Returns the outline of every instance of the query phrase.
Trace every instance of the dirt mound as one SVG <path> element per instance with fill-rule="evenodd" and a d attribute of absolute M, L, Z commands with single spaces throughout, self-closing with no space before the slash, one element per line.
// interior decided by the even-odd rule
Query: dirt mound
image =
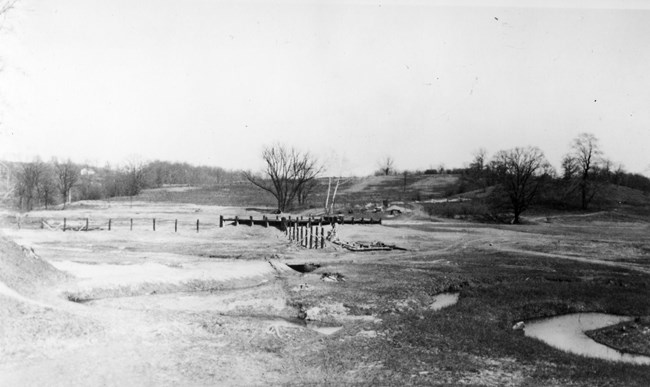
<path fill-rule="evenodd" d="M 4 235 L 0 234 L 0 282 L 4 284 L 7 288 L 12 289 L 20 293 L 25 293 L 30 294 L 41 288 L 52 284 L 57 281 L 66 279 L 67 275 L 55 268 L 47 262 L 39 257 L 32 249 L 22 247 L 10 240 Z"/>

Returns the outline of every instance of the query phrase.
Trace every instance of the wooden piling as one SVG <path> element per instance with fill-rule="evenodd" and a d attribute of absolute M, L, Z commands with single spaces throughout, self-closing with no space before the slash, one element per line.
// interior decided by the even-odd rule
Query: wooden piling
<path fill-rule="evenodd" d="M 321 227 L 321 249 L 324 249 L 325 240 L 324 235 L 324 229 L 325 228 Z"/>

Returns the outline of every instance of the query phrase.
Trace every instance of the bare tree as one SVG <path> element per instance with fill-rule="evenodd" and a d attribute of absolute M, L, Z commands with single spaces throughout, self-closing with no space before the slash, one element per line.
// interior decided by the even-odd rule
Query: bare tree
<path fill-rule="evenodd" d="M 541 181 L 541 176 L 549 173 L 551 168 L 542 151 L 536 147 L 532 147 L 520 148 L 518 147 L 510 150 L 500 151 L 494 156 L 492 163 L 492 168 L 496 175 L 500 186 L 505 192 L 509 200 L 512 209 L 514 213 L 513 223 L 520 223 L 520 214 L 527 209 L 533 200 L 538 191 Z"/>
<path fill-rule="evenodd" d="M 388 156 L 387 156 L 379 162 L 379 171 L 381 175 L 389 176 L 394 170 L 394 161 L 392 157 Z"/>
<path fill-rule="evenodd" d="M 571 171 L 570 177 L 577 181 L 577 186 L 580 190 L 581 208 L 585 210 L 597 192 L 597 186 L 595 182 L 597 176 L 595 172 L 601 164 L 603 159 L 598 140 L 593 134 L 587 133 L 581 133 L 578 137 L 573 140 L 570 153 L 565 156 L 563 163 L 566 177 L 568 169 Z"/>
<path fill-rule="evenodd" d="M 18 171 L 16 181 L 16 186 L 14 190 L 15 194 L 18 198 L 18 206 L 21 210 L 30 211 L 34 208 L 34 198 L 38 198 L 38 189 L 41 177 L 43 173 L 43 167 L 41 161 L 36 161 L 29 163 L 23 164 L 21 169 Z"/>
<path fill-rule="evenodd" d="M 262 153 L 262 157 L 266 165 L 261 177 L 257 176 L 250 172 L 244 172 L 245 178 L 258 187 L 270 193 L 276 198 L 279 211 L 283 212 L 289 208 L 299 193 L 303 193 L 322 171 L 323 167 L 319 165 L 316 159 L 307 152 L 303 153 L 293 148 L 289 149 L 282 145 L 277 144 L 270 147 L 266 147 Z"/>
<path fill-rule="evenodd" d="M 146 177 L 145 170 L 146 164 L 137 157 L 131 157 L 127 162 L 124 168 L 124 187 L 126 195 L 132 197 L 138 195 L 146 185 Z"/>
<path fill-rule="evenodd" d="M 46 210 L 47 210 L 50 205 L 55 203 L 55 195 L 57 188 L 54 182 L 54 173 L 52 169 L 52 166 L 48 164 L 44 164 L 42 170 L 41 176 L 37 188 L 37 192 L 40 202 L 44 205 Z"/>
<path fill-rule="evenodd" d="M 487 163 L 487 152 L 485 148 L 480 148 L 473 153 L 474 158 L 470 166 L 469 171 L 471 175 L 476 182 L 481 188 L 484 193 L 487 187 L 487 175 L 486 171 Z"/>
<path fill-rule="evenodd" d="M 478 171 L 482 171 L 486 165 L 487 151 L 485 148 L 480 148 L 473 152 L 473 157 L 474 157 L 472 162 L 469 167 Z"/>
<path fill-rule="evenodd" d="M 63 204 L 63 208 L 65 208 L 65 204 L 71 202 L 71 191 L 73 187 L 78 181 L 80 172 L 77 166 L 75 166 L 69 159 L 64 163 L 54 162 L 57 181 L 57 186 L 58 190 L 61 195 Z"/>
<path fill-rule="evenodd" d="M 12 9 L 17 2 L 19 0 L 8 0 L 0 3 L 0 15 L 3 15 L 11 9 Z"/>

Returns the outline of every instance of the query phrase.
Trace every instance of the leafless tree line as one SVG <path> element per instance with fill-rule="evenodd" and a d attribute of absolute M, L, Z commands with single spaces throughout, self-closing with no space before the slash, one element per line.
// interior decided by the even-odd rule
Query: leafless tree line
<path fill-rule="evenodd" d="M 194 185 L 217 184 L 238 180 L 241 173 L 229 171 L 216 167 L 194 166 L 184 163 L 175 163 L 159 161 L 144 162 L 133 156 L 122 167 L 96 167 L 80 164 L 76 164 L 69 160 L 62 162 L 55 159 L 49 162 L 38 160 L 26 163 L 12 163 L 13 192 L 16 207 L 23 211 L 28 211 L 40 206 L 47 208 L 60 203 L 64 209 L 71 200 L 93 200 L 123 196 L 135 197 L 145 188 L 161 187 L 165 185 Z"/>

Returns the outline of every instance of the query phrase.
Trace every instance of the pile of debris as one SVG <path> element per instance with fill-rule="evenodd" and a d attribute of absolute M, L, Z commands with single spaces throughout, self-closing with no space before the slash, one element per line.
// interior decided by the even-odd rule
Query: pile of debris
<path fill-rule="evenodd" d="M 406 251 L 407 249 L 393 245 L 389 245 L 379 241 L 371 242 L 347 242 L 336 239 L 331 242 L 345 248 L 348 250 L 357 252 L 368 251 L 383 251 L 398 250 L 402 250 Z"/>

